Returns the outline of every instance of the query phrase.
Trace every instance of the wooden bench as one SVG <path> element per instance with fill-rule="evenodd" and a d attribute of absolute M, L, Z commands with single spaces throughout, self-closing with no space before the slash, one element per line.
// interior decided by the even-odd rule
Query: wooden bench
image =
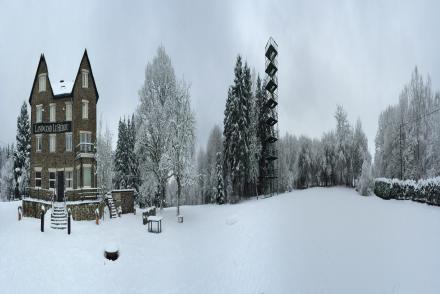
<path fill-rule="evenodd" d="M 161 233 L 162 225 L 161 227 L 161 222 L 163 218 L 164 217 L 158 216 L 148 216 L 148 231 L 151 232 L 157 233 Z M 155 231 L 153 231 L 153 223 L 156 223 L 157 230 Z"/>

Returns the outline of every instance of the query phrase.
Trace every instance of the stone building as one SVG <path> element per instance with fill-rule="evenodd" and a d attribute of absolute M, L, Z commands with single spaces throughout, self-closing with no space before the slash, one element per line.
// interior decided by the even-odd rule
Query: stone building
<path fill-rule="evenodd" d="M 89 58 L 86 50 L 85 50 L 75 77 L 72 81 L 51 79 L 45 57 L 41 55 L 37 68 L 30 95 L 32 138 L 30 170 L 31 174 L 29 196 L 23 203 L 25 214 L 28 207 L 28 214 L 34 214 L 29 209 L 37 204 L 25 203 L 25 201 L 30 202 L 46 201 L 51 203 L 66 204 L 72 208 L 74 217 L 80 215 L 77 219 L 93 219 L 94 208 L 99 205 L 96 177 L 96 147 L 96 108 L 99 97 Z M 85 203 L 89 207 L 82 209 L 91 215 L 82 215 L 78 212 Z"/>

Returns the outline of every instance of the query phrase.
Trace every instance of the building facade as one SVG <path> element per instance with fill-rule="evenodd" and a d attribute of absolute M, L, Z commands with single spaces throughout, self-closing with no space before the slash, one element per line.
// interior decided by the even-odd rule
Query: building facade
<path fill-rule="evenodd" d="M 31 198 L 59 201 L 74 201 L 87 196 L 92 197 L 97 195 L 95 146 L 96 140 L 96 108 L 99 97 L 87 51 L 85 50 L 75 77 L 73 81 L 59 80 L 52 80 L 44 55 L 41 55 L 35 76 L 29 100 L 31 108 L 31 123 L 32 131 L 30 164 L 31 174 L 29 193 Z"/>

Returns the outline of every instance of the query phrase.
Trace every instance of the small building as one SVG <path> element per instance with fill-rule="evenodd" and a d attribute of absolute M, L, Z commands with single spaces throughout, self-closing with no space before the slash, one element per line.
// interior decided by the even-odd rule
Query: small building
<path fill-rule="evenodd" d="M 95 211 L 100 204 L 96 180 L 96 108 L 99 97 L 89 58 L 86 49 L 73 80 L 56 80 L 51 77 L 43 53 L 40 57 L 30 94 L 29 101 L 31 108 L 31 125 L 32 131 L 30 163 L 30 178 L 29 197 L 23 201 L 24 211 L 29 215 L 36 213 L 32 207 L 39 207 L 34 202 L 60 202 L 65 203 L 71 208 L 74 219 L 93 219 Z"/>

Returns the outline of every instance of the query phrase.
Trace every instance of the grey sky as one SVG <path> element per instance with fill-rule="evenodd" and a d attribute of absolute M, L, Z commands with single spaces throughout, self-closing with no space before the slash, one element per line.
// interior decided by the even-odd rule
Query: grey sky
<path fill-rule="evenodd" d="M 16 120 L 22 101 L 28 99 L 40 53 L 45 53 L 51 79 L 73 80 L 85 47 L 88 51 L 100 95 L 98 110 L 116 138 L 118 117 L 133 113 L 138 103 L 138 90 L 143 83 L 145 66 L 154 56 L 159 45 L 164 45 L 171 58 L 178 77 L 183 77 L 191 83 L 192 102 L 197 120 L 197 143 L 205 146 L 210 130 L 215 123 L 222 125 L 227 88 L 232 83 L 235 58 L 240 53 L 257 72 L 263 73 L 265 44 L 270 35 L 279 43 L 279 73 L 280 131 L 319 137 L 335 125 L 333 116 L 337 104 L 343 104 L 353 124 L 360 117 L 369 140 L 369 149 L 373 151 L 379 113 L 389 104 L 396 103 L 401 89 L 408 80 L 415 65 L 425 74 L 430 73 L 434 89 L 440 89 L 440 45 L 439 34 L 440 22 L 438 2 L 408 1 L 173 1 L 73 1 L 69 4 L 58 1 L 0 1 L 0 132 L 0 143 L 4 144 L 15 140 Z"/>

